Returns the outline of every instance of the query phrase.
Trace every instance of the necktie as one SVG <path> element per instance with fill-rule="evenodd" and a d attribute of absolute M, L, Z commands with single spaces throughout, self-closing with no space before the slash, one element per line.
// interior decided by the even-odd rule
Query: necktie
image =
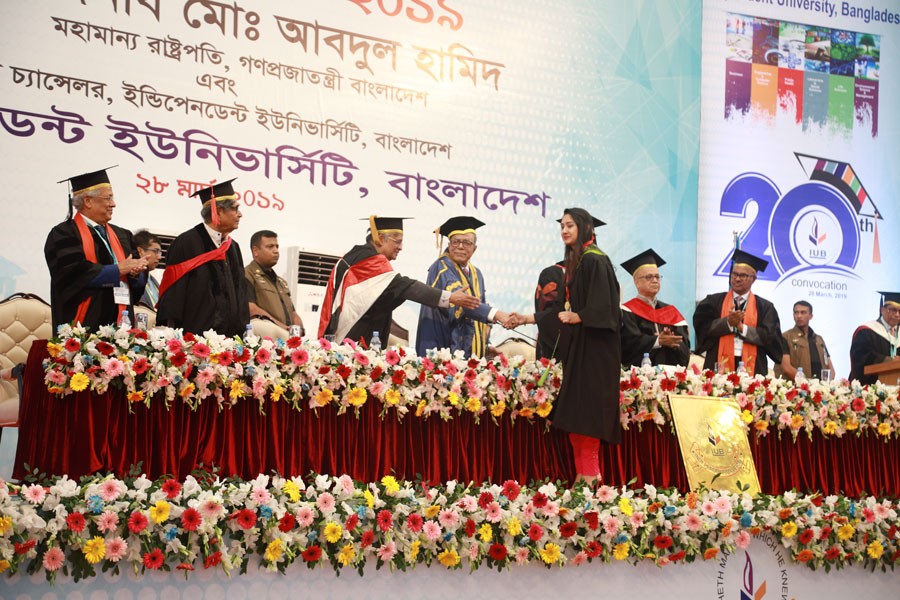
<path fill-rule="evenodd" d="M 740 311 L 744 310 L 745 300 L 743 297 L 737 297 L 735 300 L 735 310 Z"/>
<path fill-rule="evenodd" d="M 108 244 L 109 240 L 106 229 L 103 225 L 94 225 L 94 228 L 97 232 L 103 241 Z"/>

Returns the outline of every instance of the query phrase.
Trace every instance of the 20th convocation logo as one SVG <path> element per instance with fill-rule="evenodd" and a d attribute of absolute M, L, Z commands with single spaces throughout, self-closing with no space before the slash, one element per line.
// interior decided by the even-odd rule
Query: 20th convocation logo
<path fill-rule="evenodd" d="M 872 264 L 881 262 L 878 238 L 878 221 L 883 219 L 850 163 L 797 153 L 793 153 L 809 179 L 782 195 L 777 185 L 766 175 L 751 172 L 740 174 L 729 182 L 720 199 L 720 214 L 725 217 L 745 219 L 749 207 L 755 204 L 758 210 L 756 217 L 740 238 L 740 247 L 747 252 L 770 260 L 767 269 L 759 275 L 759 279 L 778 282 L 790 276 L 813 270 L 859 279 L 855 271 L 864 247 L 871 248 Z M 730 269 L 730 251 L 716 269 L 715 275 L 728 276 Z M 871 237 L 871 246 L 867 242 L 863 237 Z"/>

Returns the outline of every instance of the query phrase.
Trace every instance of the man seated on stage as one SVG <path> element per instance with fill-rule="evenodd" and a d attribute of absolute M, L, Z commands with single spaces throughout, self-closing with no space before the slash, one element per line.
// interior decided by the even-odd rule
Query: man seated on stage
<path fill-rule="evenodd" d="M 446 307 L 452 305 L 473 309 L 481 304 L 480 300 L 462 290 L 447 291 L 435 289 L 415 280 L 400 275 L 392 269 L 390 262 L 398 256 L 403 244 L 403 218 L 369 217 L 370 228 L 364 244 L 355 246 L 338 261 L 330 276 L 320 314 L 318 336 L 333 335 L 339 341 L 348 338 L 355 341 L 362 340 L 368 346 L 374 333 L 378 333 L 381 340 L 387 341 L 390 331 L 392 311 L 407 299 L 430 306 Z"/>
<path fill-rule="evenodd" d="M 654 250 L 649 249 L 621 264 L 632 276 L 638 295 L 622 305 L 622 317 L 623 323 L 621 336 L 623 365 L 640 366 L 644 354 L 649 354 L 652 365 L 676 365 L 687 366 L 690 358 L 689 332 L 686 320 L 675 307 L 659 301 L 657 297 L 661 287 L 659 268 L 666 263 Z"/>
<path fill-rule="evenodd" d="M 508 314 L 493 308 L 485 302 L 485 289 L 483 275 L 470 261 L 477 247 L 476 229 L 484 225 L 480 220 L 466 216 L 452 217 L 435 231 L 441 236 L 447 237 L 449 242 L 446 250 L 429 268 L 427 282 L 432 288 L 449 292 L 456 290 L 469 290 L 472 295 L 480 299 L 481 305 L 473 310 L 464 307 L 444 308 L 422 305 L 418 323 L 416 349 L 418 356 L 424 356 L 429 349 L 448 348 L 452 351 L 462 350 L 466 356 L 484 356 L 489 342 L 490 323 L 498 322 L 507 324 Z"/>
<path fill-rule="evenodd" d="M 883 363 L 900 361 L 898 350 L 900 343 L 900 293 L 894 292 L 879 292 L 882 297 L 882 302 L 879 319 L 862 324 L 854 333 L 850 349 L 851 367 L 850 380 L 858 380 L 863 384 L 871 384 L 877 381 L 877 375 L 866 375 L 863 370 L 866 366 Z"/>
<path fill-rule="evenodd" d="M 146 259 L 133 257 L 134 247 L 131 232 L 110 223 L 116 203 L 106 169 L 70 178 L 72 192 L 67 220 L 57 225 L 49 232 L 44 249 L 45 257 L 50 273 L 52 323 L 55 332 L 58 326 L 66 323 L 77 322 L 91 329 L 120 322 L 125 313 L 134 324 L 133 305 L 143 294 L 147 264 Z M 73 206 L 76 212 L 72 217 Z"/>
<path fill-rule="evenodd" d="M 698 304 L 693 319 L 697 340 L 697 351 L 706 353 L 704 367 L 711 370 L 718 365 L 723 372 L 735 371 L 742 361 L 749 375 L 767 374 L 767 355 L 777 364 L 781 362 L 784 351 L 778 314 L 772 303 L 752 293 L 751 288 L 759 271 L 764 271 L 769 262 L 741 250 L 735 250 L 732 259 L 729 292 L 708 295 Z"/>
<path fill-rule="evenodd" d="M 796 324 L 793 328 L 782 333 L 783 338 L 786 345 L 786 352 L 781 364 L 775 367 L 775 376 L 782 376 L 793 380 L 796 375 L 798 368 L 802 368 L 805 376 L 812 378 L 820 378 L 823 369 L 827 369 L 833 374 L 834 367 L 823 338 L 815 333 L 808 324 L 813 316 L 812 307 L 809 302 L 802 300 L 795 303 L 793 307 L 793 319 Z"/>
<path fill-rule="evenodd" d="M 287 281 L 275 273 L 274 266 L 278 263 L 280 255 L 277 233 L 267 230 L 261 230 L 253 234 L 250 242 L 253 261 L 246 266 L 244 272 L 248 285 L 249 310 L 251 317 L 263 317 L 271 320 L 284 329 L 290 329 L 291 324 L 300 326 L 302 336 L 303 326 L 302 320 L 295 310 Z"/>
<path fill-rule="evenodd" d="M 167 263 L 160 289 L 157 324 L 199 333 L 212 329 L 224 336 L 243 335 L 249 322 L 249 304 L 243 270 L 243 262 L 239 245 L 228 235 L 238 228 L 241 216 L 236 194 L 232 186 L 232 179 L 198 191 L 192 195 L 198 197 L 202 203 L 201 215 L 203 222 L 178 236 L 168 248 Z"/>
<path fill-rule="evenodd" d="M 140 300 L 141 303 L 151 308 L 155 308 L 159 298 L 159 284 L 151 272 L 156 269 L 160 261 L 162 249 L 159 239 L 153 234 L 146 230 L 139 230 L 134 234 L 133 239 L 135 245 L 136 245 L 139 257 L 146 259 L 148 276 L 144 293 Z"/>

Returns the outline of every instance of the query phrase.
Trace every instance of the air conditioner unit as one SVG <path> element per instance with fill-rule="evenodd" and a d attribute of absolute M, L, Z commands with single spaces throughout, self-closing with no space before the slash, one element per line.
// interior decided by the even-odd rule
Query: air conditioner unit
<path fill-rule="evenodd" d="M 291 285 L 291 292 L 294 300 L 295 308 L 303 321 L 309 336 L 314 336 L 317 330 L 319 321 L 319 312 L 325 297 L 325 293 L 330 275 L 336 263 L 342 257 L 327 254 L 314 250 L 294 246 L 288 248 L 288 280 Z"/>

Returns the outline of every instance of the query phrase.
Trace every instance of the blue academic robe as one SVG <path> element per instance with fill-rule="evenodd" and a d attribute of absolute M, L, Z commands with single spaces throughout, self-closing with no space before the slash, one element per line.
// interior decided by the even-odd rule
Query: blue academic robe
<path fill-rule="evenodd" d="M 427 282 L 431 287 L 451 292 L 468 287 L 468 292 L 481 300 L 481 304 L 476 310 L 453 306 L 446 308 L 435 308 L 422 305 L 418 323 L 416 352 L 423 357 L 428 349 L 449 348 L 453 351 L 462 350 L 466 355 L 483 356 L 486 350 L 490 328 L 488 320 L 492 307 L 485 303 L 484 281 L 481 272 L 470 263 L 468 274 L 444 253 L 428 270 Z"/>

